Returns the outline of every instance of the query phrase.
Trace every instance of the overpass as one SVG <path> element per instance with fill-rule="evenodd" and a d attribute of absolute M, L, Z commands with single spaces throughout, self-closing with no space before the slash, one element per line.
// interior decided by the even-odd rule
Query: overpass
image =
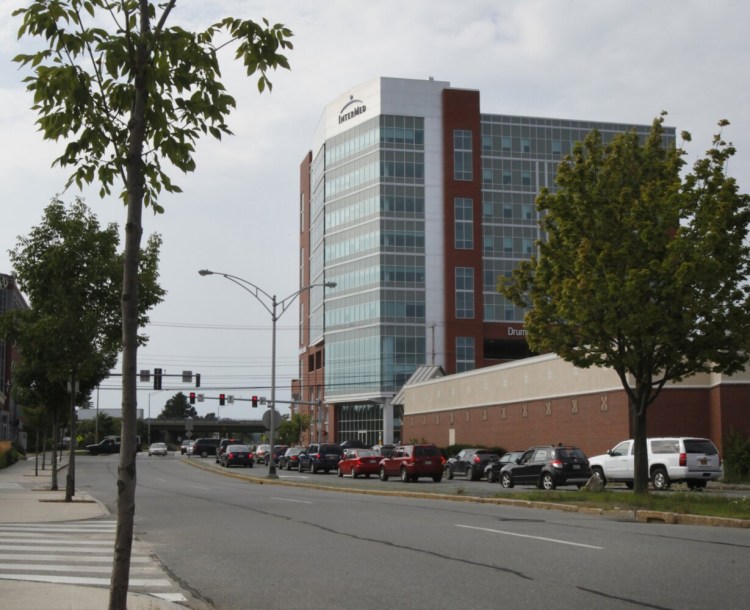
<path fill-rule="evenodd" d="M 150 442 L 178 443 L 181 439 L 192 438 L 192 439 L 217 436 L 221 437 L 244 436 L 251 434 L 260 434 L 269 431 L 260 419 L 248 420 L 214 419 L 151 419 L 147 418 L 143 420 L 150 429 Z"/>

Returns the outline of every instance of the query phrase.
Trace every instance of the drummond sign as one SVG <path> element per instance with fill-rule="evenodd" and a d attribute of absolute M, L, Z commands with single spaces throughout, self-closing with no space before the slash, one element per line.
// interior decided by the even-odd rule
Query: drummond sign
<path fill-rule="evenodd" d="M 356 100 L 350 95 L 350 101 L 343 107 L 339 113 L 338 120 L 339 124 L 343 123 L 364 113 L 367 109 L 366 105 L 360 100 Z"/>

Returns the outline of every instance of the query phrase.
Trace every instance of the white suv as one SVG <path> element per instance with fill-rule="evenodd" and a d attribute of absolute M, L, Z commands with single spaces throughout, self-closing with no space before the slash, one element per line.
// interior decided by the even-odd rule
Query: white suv
<path fill-rule="evenodd" d="M 650 480 L 656 489 L 661 490 L 667 489 L 674 482 L 685 482 L 690 489 L 704 488 L 708 480 L 716 480 L 722 476 L 721 460 L 717 448 L 711 440 L 703 438 L 678 437 L 668 438 L 648 438 L 647 442 Z M 600 478 L 604 484 L 608 482 L 623 482 L 631 489 L 633 485 L 634 471 L 634 441 L 632 439 L 621 442 L 604 454 L 589 458 L 592 473 Z"/>

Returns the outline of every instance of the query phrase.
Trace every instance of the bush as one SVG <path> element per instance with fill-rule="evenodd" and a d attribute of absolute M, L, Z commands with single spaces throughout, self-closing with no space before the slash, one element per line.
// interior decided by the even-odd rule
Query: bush
<path fill-rule="evenodd" d="M 723 444 L 723 481 L 730 483 L 750 482 L 750 437 L 746 436 L 740 432 L 734 430 L 725 436 Z"/>
<path fill-rule="evenodd" d="M 13 464 L 19 460 L 23 455 L 15 446 L 11 446 L 11 447 L 4 451 L 0 451 L 0 469 L 5 468 Z"/>

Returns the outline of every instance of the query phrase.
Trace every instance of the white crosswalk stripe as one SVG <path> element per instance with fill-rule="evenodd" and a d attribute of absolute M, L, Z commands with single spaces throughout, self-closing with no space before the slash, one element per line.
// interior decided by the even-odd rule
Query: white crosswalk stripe
<path fill-rule="evenodd" d="M 112 568 L 116 522 L 111 520 L 37 524 L 0 524 L 0 580 L 11 580 L 109 587 Z M 155 559 L 151 557 L 143 544 L 133 541 L 129 584 L 131 591 L 175 602 L 187 601 L 178 584 L 173 582 Z"/>

